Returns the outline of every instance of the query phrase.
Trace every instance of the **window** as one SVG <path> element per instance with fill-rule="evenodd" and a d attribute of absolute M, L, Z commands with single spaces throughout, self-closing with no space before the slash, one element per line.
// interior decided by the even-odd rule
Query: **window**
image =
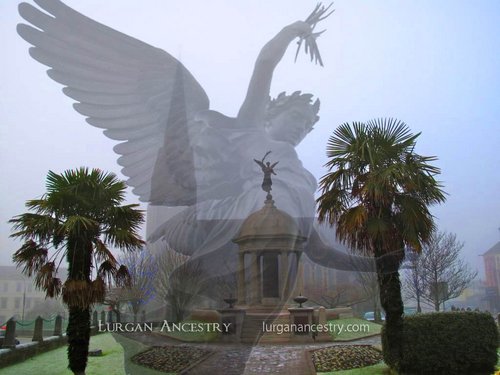
<path fill-rule="evenodd" d="M 0 308 L 6 309 L 7 307 L 7 297 L 1 297 L 0 300 Z"/>
<path fill-rule="evenodd" d="M 19 309 L 21 304 L 21 298 L 17 297 L 16 299 L 15 297 L 14 303 L 14 307 L 15 309 Z"/>
<path fill-rule="evenodd" d="M 28 292 L 32 292 L 33 290 L 33 284 L 29 283 L 27 289 Z"/>
<path fill-rule="evenodd" d="M 31 307 L 31 298 L 28 298 L 28 296 L 25 300 L 25 307 L 26 309 L 30 309 Z"/>
<path fill-rule="evenodd" d="M 21 282 L 17 282 L 16 287 L 16 292 L 21 292 L 22 290 L 22 284 Z"/>
<path fill-rule="evenodd" d="M 4 282 L 3 285 L 3 292 L 8 292 L 9 283 L 8 282 Z"/>

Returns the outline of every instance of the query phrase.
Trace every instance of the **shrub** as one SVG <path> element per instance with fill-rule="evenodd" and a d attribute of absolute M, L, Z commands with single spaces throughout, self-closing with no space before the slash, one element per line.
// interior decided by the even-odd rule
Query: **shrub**
<path fill-rule="evenodd" d="M 497 361 L 498 329 L 492 316 L 486 313 L 474 312 L 442 312 L 404 317 L 403 327 L 403 341 L 401 349 L 401 358 L 399 363 L 389 357 L 384 348 L 384 359 L 389 366 L 404 374 L 493 374 Z M 382 339 L 383 347 L 386 348 L 385 330 L 382 330 Z"/>

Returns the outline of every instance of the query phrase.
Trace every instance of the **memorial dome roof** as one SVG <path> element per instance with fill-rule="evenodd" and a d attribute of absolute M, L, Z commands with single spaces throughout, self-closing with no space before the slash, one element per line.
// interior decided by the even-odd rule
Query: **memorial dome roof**
<path fill-rule="evenodd" d="M 296 221 L 292 216 L 276 207 L 273 200 L 268 199 L 265 203 L 264 207 L 248 216 L 244 221 L 237 236 L 237 240 L 248 237 L 270 237 L 293 236 L 302 236 Z"/>

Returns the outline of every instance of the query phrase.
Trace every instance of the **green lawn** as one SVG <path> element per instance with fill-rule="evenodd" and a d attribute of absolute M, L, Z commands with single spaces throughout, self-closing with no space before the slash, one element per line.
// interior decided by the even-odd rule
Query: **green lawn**
<path fill-rule="evenodd" d="M 149 347 L 137 341 L 129 339 L 121 335 L 117 334 L 114 337 L 118 343 L 122 346 L 125 352 L 124 359 L 125 357 L 125 365 L 126 373 L 129 374 L 154 375 L 176 375 L 171 373 L 160 372 L 150 368 L 136 364 L 130 359 L 135 355 L 141 352 L 146 351 Z M 104 372 L 102 374 L 108 375 L 108 373 Z"/>
<path fill-rule="evenodd" d="M 496 371 L 500 373 L 500 348 L 498 349 L 497 350 L 497 356 L 498 360 L 497 362 Z"/>
<path fill-rule="evenodd" d="M 89 359 L 86 371 L 86 375 L 124 375 L 124 358 L 122 346 L 117 343 L 111 334 L 103 334 L 91 337 L 90 345 L 90 349 L 101 349 L 104 355 L 100 357 L 89 357 Z M 50 373 L 52 375 L 72 375 L 72 373 L 67 367 L 68 363 L 67 356 L 67 347 L 65 346 L 31 358 L 21 363 L 0 369 L 0 375 L 37 375 Z"/>
<path fill-rule="evenodd" d="M 380 333 L 382 325 L 368 321 L 358 318 L 346 318 L 333 320 L 328 321 L 328 323 L 343 327 L 343 331 L 339 334 L 337 330 L 331 333 L 332 337 L 334 341 L 348 341 L 362 338 L 374 335 Z M 359 332 L 347 332 L 348 328 L 352 331 L 359 330 Z"/>

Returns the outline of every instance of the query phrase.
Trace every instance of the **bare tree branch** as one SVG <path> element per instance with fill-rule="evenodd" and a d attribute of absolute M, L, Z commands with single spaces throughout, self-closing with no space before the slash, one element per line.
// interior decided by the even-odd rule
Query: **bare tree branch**
<path fill-rule="evenodd" d="M 206 278 L 199 262 L 190 260 L 190 258 L 171 249 L 166 250 L 155 259 L 158 265 L 158 271 L 156 279 L 156 289 L 159 296 L 162 297 L 170 311 L 172 320 L 176 321 L 180 321 L 186 317 L 199 296 L 206 291 L 207 286 L 204 281 Z"/>
<path fill-rule="evenodd" d="M 123 301 L 128 303 L 134 316 L 134 323 L 137 323 L 137 316 L 142 307 L 155 296 L 155 288 L 154 281 L 158 272 L 158 266 L 153 255 L 148 250 L 144 249 L 136 252 L 129 252 L 124 254 L 119 258 L 120 262 L 126 266 L 130 275 L 130 288 L 124 288 L 122 295 Z"/>
<path fill-rule="evenodd" d="M 432 305 L 437 312 L 444 302 L 457 297 L 465 290 L 477 275 L 477 271 L 473 271 L 460 257 L 460 253 L 463 247 L 463 243 L 459 242 L 455 234 L 443 232 L 437 232 L 432 235 L 429 242 L 424 246 L 421 254 L 412 255 L 408 265 L 408 271 L 404 283 L 404 287 L 407 297 Z"/>

